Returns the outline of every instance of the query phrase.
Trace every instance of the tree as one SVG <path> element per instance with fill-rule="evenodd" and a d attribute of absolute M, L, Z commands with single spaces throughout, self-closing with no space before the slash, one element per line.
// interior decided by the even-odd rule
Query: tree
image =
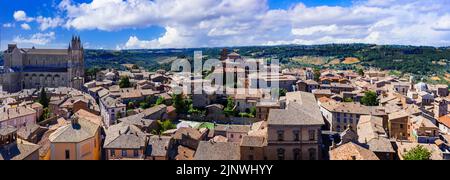
<path fill-rule="evenodd" d="M 404 160 L 430 160 L 432 153 L 428 150 L 422 146 L 420 145 L 416 147 L 407 152 L 403 157 Z"/>
<path fill-rule="evenodd" d="M 235 110 L 235 105 L 233 99 L 230 97 L 228 97 L 227 100 L 227 105 L 224 110 L 224 114 L 229 117 L 230 116 L 234 116 L 238 113 Z"/>
<path fill-rule="evenodd" d="M 155 105 L 160 105 L 165 103 L 165 98 L 162 96 L 160 96 L 156 101 Z"/>
<path fill-rule="evenodd" d="M 314 70 L 314 79 L 317 83 L 318 82 L 320 81 L 321 73 L 320 69 L 316 68 Z"/>
<path fill-rule="evenodd" d="M 127 109 L 135 109 L 135 102 L 132 101 L 128 103 Z"/>
<path fill-rule="evenodd" d="M 358 75 L 363 76 L 365 75 L 364 70 L 362 69 L 358 69 L 357 71 Z"/>
<path fill-rule="evenodd" d="M 173 101 L 173 105 L 176 109 L 176 112 L 179 114 L 185 113 L 187 112 L 186 103 L 184 99 L 182 94 L 174 94 L 172 95 Z"/>
<path fill-rule="evenodd" d="M 157 129 L 153 131 L 153 134 L 161 135 L 163 133 L 168 130 L 174 129 L 178 128 L 177 127 L 172 121 L 168 120 L 163 121 L 159 120 L 157 122 Z"/>
<path fill-rule="evenodd" d="M 139 66 L 135 64 L 132 66 L 132 69 L 139 69 Z"/>
<path fill-rule="evenodd" d="M 371 91 L 367 91 L 369 92 L 365 92 L 365 96 L 361 99 L 361 104 L 365 105 L 366 106 L 378 106 L 379 104 L 379 100 L 376 93 Z"/>
<path fill-rule="evenodd" d="M 42 88 L 39 96 L 38 102 L 42 105 L 43 105 L 44 108 L 48 108 L 50 99 L 48 98 L 46 93 L 45 88 Z"/>
<path fill-rule="evenodd" d="M 139 103 L 139 107 L 142 109 L 147 109 L 151 107 L 150 103 L 149 103 L 145 101 Z"/>
<path fill-rule="evenodd" d="M 122 113 L 121 112 L 117 112 L 116 115 L 116 119 L 121 119 L 122 117 Z"/>
<path fill-rule="evenodd" d="M 51 118 L 52 114 L 51 110 L 47 107 L 48 108 L 44 108 L 43 111 L 42 115 L 40 116 L 38 121 L 41 122 L 50 118 Z"/>
<path fill-rule="evenodd" d="M 286 89 L 282 88 L 280 88 L 279 91 L 279 96 L 281 97 L 282 96 L 286 96 L 286 95 L 288 91 Z"/>
<path fill-rule="evenodd" d="M 122 88 L 130 88 L 131 86 L 130 80 L 129 77 L 125 76 L 127 77 L 122 77 L 119 82 L 119 87 Z"/>
<path fill-rule="evenodd" d="M 256 111 L 257 113 L 256 107 L 252 107 L 250 110 L 250 114 L 254 116 L 252 117 L 256 117 Z"/>

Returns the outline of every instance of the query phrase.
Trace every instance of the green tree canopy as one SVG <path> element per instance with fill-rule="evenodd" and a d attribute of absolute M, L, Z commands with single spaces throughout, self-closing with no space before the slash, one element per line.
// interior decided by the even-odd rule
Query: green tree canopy
<path fill-rule="evenodd" d="M 188 105 L 187 107 L 186 102 L 184 99 L 183 95 L 181 94 L 174 94 L 172 95 L 173 101 L 173 105 L 176 109 L 176 112 L 179 114 L 187 113 L 188 109 Z"/>
<path fill-rule="evenodd" d="M 162 96 L 160 96 L 156 101 L 155 105 L 156 103 L 156 105 L 160 105 L 165 103 L 165 98 Z"/>
<path fill-rule="evenodd" d="M 320 81 L 321 73 L 320 69 L 316 68 L 314 70 L 314 80 L 318 82 Z"/>
<path fill-rule="evenodd" d="M 369 91 L 365 93 L 365 95 L 361 100 L 361 104 L 362 104 L 366 106 L 378 106 L 379 104 L 379 100 L 376 93 L 371 91 Z"/>
<path fill-rule="evenodd" d="M 50 109 L 47 107 L 48 108 L 44 108 L 43 111 L 42 115 L 39 117 L 38 121 L 41 122 L 48 119 L 52 117 L 52 113 Z"/>
<path fill-rule="evenodd" d="M 227 105 L 224 110 L 224 114 L 227 116 L 234 116 L 238 113 L 235 110 L 235 105 L 234 100 L 230 97 L 228 97 L 227 100 Z"/>
<path fill-rule="evenodd" d="M 119 82 L 119 87 L 122 88 L 130 88 L 131 86 L 130 80 L 129 77 L 122 77 Z"/>
<path fill-rule="evenodd" d="M 403 157 L 404 160 L 430 160 L 432 153 L 428 150 L 422 146 L 420 145 L 416 147 L 407 152 Z"/>
<path fill-rule="evenodd" d="M 365 75 L 364 70 L 362 69 L 358 69 L 357 71 L 358 75 L 363 76 Z"/>
<path fill-rule="evenodd" d="M 40 92 L 39 98 L 38 101 L 41 105 L 43 105 L 44 108 L 47 108 L 49 106 L 49 102 L 50 100 L 47 96 L 47 94 L 45 90 L 45 88 L 42 88 Z"/>
<path fill-rule="evenodd" d="M 168 130 L 175 129 L 178 127 L 171 121 L 169 120 L 163 120 L 165 121 L 158 120 L 157 123 L 157 129 L 152 133 L 155 134 L 160 135 L 164 132 Z"/>

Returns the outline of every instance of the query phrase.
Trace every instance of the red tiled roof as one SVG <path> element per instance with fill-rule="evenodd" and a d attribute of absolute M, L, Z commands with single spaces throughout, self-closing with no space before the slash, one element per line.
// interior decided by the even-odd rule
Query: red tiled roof
<path fill-rule="evenodd" d="M 450 127 L 450 114 L 443 116 L 439 118 L 439 122 L 443 124 L 448 127 Z"/>

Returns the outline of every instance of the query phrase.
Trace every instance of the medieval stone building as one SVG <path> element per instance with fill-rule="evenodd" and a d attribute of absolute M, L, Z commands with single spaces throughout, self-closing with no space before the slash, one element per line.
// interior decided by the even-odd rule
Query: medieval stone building
<path fill-rule="evenodd" d="M 80 90 L 84 83 L 84 57 L 83 48 L 79 37 L 72 37 L 72 41 L 69 45 L 68 49 L 53 49 L 19 48 L 14 44 L 8 45 L 8 49 L 4 52 L 4 68 L 2 84 L 4 91 L 11 92 L 17 92 L 23 89 L 37 88 L 70 87 Z"/>

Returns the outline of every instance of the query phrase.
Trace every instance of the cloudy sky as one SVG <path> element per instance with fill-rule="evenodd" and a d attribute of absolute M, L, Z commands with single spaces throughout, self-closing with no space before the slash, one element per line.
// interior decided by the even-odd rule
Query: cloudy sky
<path fill-rule="evenodd" d="M 32 0 L 16 0 L 12 3 L 6 0 L 1 0 L 0 5 L 1 50 L 9 43 L 16 43 L 23 47 L 66 47 L 72 35 L 80 35 L 86 48 L 101 49 L 173 48 L 224 46 L 298 44 L 355 43 L 450 46 L 450 0 Z"/>

